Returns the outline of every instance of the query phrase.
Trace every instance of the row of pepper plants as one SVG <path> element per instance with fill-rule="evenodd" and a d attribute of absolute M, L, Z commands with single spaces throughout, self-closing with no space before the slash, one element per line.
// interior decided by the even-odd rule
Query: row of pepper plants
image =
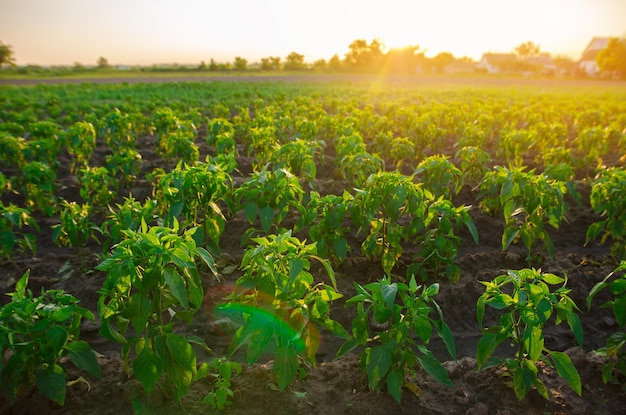
<path fill-rule="evenodd" d="M 572 203 L 583 203 L 575 185 L 583 176 L 591 185 L 589 203 L 600 219 L 587 230 L 587 240 L 610 241 L 613 258 L 624 261 L 626 174 L 621 167 L 603 168 L 609 148 L 626 149 L 624 104 L 614 100 L 597 110 L 550 107 L 543 112 L 519 99 L 502 106 L 506 96 L 487 92 L 463 96 L 440 93 L 430 102 L 425 95 L 385 100 L 385 96 L 335 88 L 324 99 L 318 90 L 236 85 L 231 96 L 204 97 L 188 85 L 174 88 L 181 98 L 166 108 L 157 104 L 164 91 L 144 86 L 119 88 L 86 86 L 2 90 L 2 107 L 7 109 L 0 125 L 0 191 L 23 203 L 2 205 L 0 236 L 2 254 L 11 261 L 17 250 L 36 252 L 37 217 L 59 217 L 52 234 L 57 245 L 74 247 L 83 259 L 91 238 L 103 245 L 97 270 L 106 273 L 97 308 L 103 337 L 120 344 L 126 367 L 150 394 L 159 383 L 180 401 L 194 380 L 211 377 L 214 385 L 204 400 L 221 409 L 232 399 L 231 376 L 241 370 L 233 356 L 244 347 L 248 364 L 273 353 L 275 382 L 281 391 L 315 362 L 322 328 L 346 340 L 337 357 L 358 349 L 370 389 L 386 388 L 399 403 L 406 378 L 419 366 L 445 385 L 452 382 L 428 348 L 433 330 L 442 338 L 451 356 L 456 358 L 453 336 L 435 299 L 441 278 L 456 282 L 461 272 L 455 261 L 465 230 L 476 244 L 480 234 L 471 217 L 472 207 L 453 202 L 465 186 L 478 193 L 479 211 L 504 219 L 503 250 L 520 240 L 526 249 L 528 267 L 540 261 L 539 243 L 551 257 L 556 249 L 545 226 L 559 227 Z M 554 313 L 557 325 L 565 320 L 581 345 L 583 336 L 577 307 L 568 295 L 567 279 L 528 268 L 484 282 L 485 292 L 477 302 L 477 318 L 481 325 L 486 305 L 504 313 L 496 325 L 486 329 L 477 349 L 478 366 L 504 365 L 512 376 L 515 393 L 521 399 L 533 388 L 548 399 L 548 392 L 538 376 L 537 362 L 548 363 L 580 394 L 580 379 L 567 354 L 545 348 L 542 329 Z M 2 331 L 1 354 L 10 349 L 14 354 L 0 367 L 3 389 L 12 401 L 33 380 L 44 395 L 63 404 L 66 382 L 62 356 L 97 377 L 100 373 L 89 345 L 78 340 L 80 319 L 95 317 L 68 294 L 49 291 L 36 298 L 26 287 L 26 273 L 0 314 Z M 237 324 L 228 356 L 197 364 L 194 346 L 210 350 L 201 337 L 180 335 L 175 329 L 181 320 L 190 324 L 204 297 L 202 277 L 221 278 L 215 259 L 220 256 L 220 238 L 229 220 L 239 216 L 251 223 L 234 291 L 218 310 Z M 361 254 L 380 263 L 384 275 L 379 281 L 362 286 L 355 283 L 355 294 L 345 304 L 356 308 L 357 316 L 348 329 L 331 319 L 331 302 L 340 299 L 333 267 L 354 254 L 348 239 L 355 234 Z M 624 328 L 624 263 L 590 292 L 588 304 L 600 289 L 610 287 L 616 319 Z M 605 381 L 625 374 L 624 335 L 616 332 L 602 352 L 611 358 L 604 373 Z M 79 181 L 81 201 L 67 201 L 57 195 L 57 173 L 64 167 Z M 327 157 L 332 157 L 335 178 L 343 184 L 342 194 L 322 193 L 317 175 Z M 118 194 L 142 179 L 152 183 L 152 196 L 140 201 Z M 148 138 L 164 166 L 146 172 L 145 148 L 137 142 Z M 508 339 L 519 348 L 513 359 L 492 359 L 496 346 Z M 397 272 L 406 247 L 412 247 L 405 277 Z M 241 174 L 238 161 L 243 155 L 252 159 L 250 174 Z M 105 166 L 90 165 L 95 151 L 106 151 Z M 315 279 L 311 266 L 322 266 L 326 277 Z M 480 112 L 468 106 L 477 95 L 481 98 Z M 64 312 L 44 314 L 48 303 Z M 208 148 L 205 161 L 200 161 L 200 144 Z M 80 99 L 95 92 L 102 102 Z M 385 329 L 371 333 L 371 319 Z M 546 104 L 547 97 L 536 96 L 537 105 Z M 491 167 L 496 159 L 508 167 Z M 61 166 L 61 157 L 68 157 L 69 165 Z"/>

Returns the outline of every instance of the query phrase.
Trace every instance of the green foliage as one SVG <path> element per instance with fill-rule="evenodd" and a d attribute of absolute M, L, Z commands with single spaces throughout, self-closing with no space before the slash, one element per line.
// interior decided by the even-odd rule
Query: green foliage
<path fill-rule="evenodd" d="M 231 379 L 233 375 L 240 375 L 242 368 L 237 362 L 231 361 L 225 358 L 217 358 L 209 362 L 203 362 L 198 368 L 193 381 L 209 377 L 213 381 L 211 388 L 207 395 L 203 398 L 202 402 L 210 405 L 214 409 L 222 410 L 228 407 L 233 402 L 229 399 L 235 396 L 231 388 L 232 384 Z"/>
<path fill-rule="evenodd" d="M 580 310 L 568 295 L 571 290 L 566 287 L 567 279 L 548 273 L 544 273 L 535 269 L 524 269 L 517 271 L 510 270 L 506 275 L 500 275 L 490 282 L 480 281 L 487 288 L 477 301 L 477 321 L 482 326 L 486 306 L 502 311 L 497 324 L 484 330 L 477 347 L 477 363 L 479 368 L 495 365 L 503 365 L 507 370 L 506 375 L 512 377 L 512 385 L 518 400 L 523 399 L 533 387 L 546 399 L 549 399 L 548 391 L 544 384 L 538 377 L 537 363 L 541 361 L 551 367 L 556 367 L 557 374 L 566 381 L 579 396 L 582 392 L 580 376 L 568 356 L 562 352 L 551 351 L 545 347 L 543 329 L 553 314 L 556 314 L 555 325 L 566 321 L 580 346 L 582 346 L 583 334 L 580 318 L 575 312 Z M 507 339 L 517 348 L 514 358 L 499 359 L 491 357 L 497 346 Z M 551 292 L 549 285 L 560 285 L 562 286 Z"/>
<path fill-rule="evenodd" d="M 551 179 L 542 174 L 536 175 L 533 170 L 524 173 L 524 167 L 510 169 L 497 167 L 492 171 L 488 172 L 480 186 L 481 192 L 481 206 L 489 213 L 494 214 L 502 212 L 505 220 L 505 226 L 502 238 L 502 247 L 505 251 L 511 244 L 521 238 L 523 243 L 527 250 L 527 262 L 532 262 L 532 251 L 538 241 L 542 241 L 550 257 L 554 256 L 555 249 L 548 233 L 545 229 L 546 224 L 558 229 L 568 210 L 568 204 L 563 200 L 568 190 L 566 183 L 558 180 Z"/>
<path fill-rule="evenodd" d="M 21 208 L 13 204 L 6 206 L 0 202 L 0 254 L 7 259 L 12 259 L 13 252 L 16 246 L 23 251 L 29 250 L 36 255 L 36 242 L 35 237 L 31 232 L 25 233 L 20 231 L 25 225 L 38 232 L 40 228 L 28 209 Z"/>
<path fill-rule="evenodd" d="M 596 294 L 607 288 L 612 295 L 612 299 L 603 304 L 602 307 L 608 307 L 612 308 L 614 316 L 621 331 L 615 332 L 607 339 L 606 346 L 596 350 L 597 354 L 606 358 L 606 362 L 603 368 L 602 375 L 604 383 L 611 381 L 622 384 L 622 388 L 626 388 L 626 384 L 623 377 L 626 376 L 626 334 L 623 329 L 626 328 L 626 260 L 622 260 L 618 267 L 601 281 L 594 285 L 586 299 L 588 309 L 591 309 L 591 303 Z"/>
<path fill-rule="evenodd" d="M 443 196 L 449 199 L 454 195 L 459 193 L 463 185 L 463 173 L 453 163 L 449 161 L 447 157 L 439 155 L 435 155 L 424 159 L 416 168 L 415 175 L 424 185 L 424 187 L 432 192 L 436 198 Z"/>
<path fill-rule="evenodd" d="M 206 141 L 208 146 L 214 146 L 218 154 L 226 154 L 236 152 L 235 131 L 234 125 L 231 122 L 224 118 L 212 118 L 207 123 L 207 130 Z"/>
<path fill-rule="evenodd" d="M 78 171 L 78 178 L 81 185 L 79 193 L 83 200 L 88 204 L 94 206 L 105 206 L 115 198 L 118 183 L 115 179 L 105 167 L 88 167 Z"/>
<path fill-rule="evenodd" d="M 72 161 L 70 167 L 70 172 L 75 173 L 80 169 L 85 168 L 89 166 L 89 162 L 94 152 L 96 145 L 96 133 L 93 124 L 86 121 L 81 121 L 75 123 L 65 131 L 65 139 L 67 142 L 67 148 L 68 152 L 72 157 Z"/>
<path fill-rule="evenodd" d="M 599 127 L 592 127 L 581 130 L 573 141 L 574 149 L 577 150 L 577 154 L 579 161 L 581 167 L 591 166 L 600 168 L 603 162 L 602 157 L 609 151 L 609 141 L 605 129 L 598 126 Z"/>
<path fill-rule="evenodd" d="M 599 214 L 603 219 L 590 225 L 586 233 L 586 243 L 602 235 L 600 242 L 604 244 L 610 236 L 614 242 L 611 248 L 612 254 L 619 259 L 626 258 L 626 170 L 619 168 L 608 168 L 601 171 L 592 184 L 590 199 L 591 206 L 595 213 Z"/>
<path fill-rule="evenodd" d="M 140 153 L 133 149 L 129 148 L 125 148 L 106 156 L 106 167 L 113 176 L 118 178 L 122 183 L 127 185 L 133 182 L 140 173 L 142 161 L 142 157 Z"/>
<path fill-rule="evenodd" d="M 110 247 L 120 242 L 124 239 L 124 230 L 139 231 L 142 221 L 151 225 L 156 213 L 156 201 L 152 199 L 148 199 L 142 204 L 131 196 L 124 198 L 124 204 L 116 204 L 116 210 L 109 205 L 109 213 L 106 220 L 102 223 L 101 231 L 107 239 L 103 245 L 103 251 L 107 252 Z"/>
<path fill-rule="evenodd" d="M 317 192 L 311 192 L 308 202 L 305 208 L 301 214 L 301 221 L 306 222 L 309 226 L 309 236 L 312 241 L 316 242 L 319 255 L 325 258 L 336 259 L 340 261 L 344 260 L 349 252 L 349 246 L 345 236 L 351 228 L 344 223 L 350 211 L 353 200 L 352 195 L 345 191 L 341 196 L 331 194 L 322 196 Z M 299 226 L 304 226 L 304 224 L 299 224 Z"/>
<path fill-rule="evenodd" d="M 157 205 L 165 215 L 164 219 L 166 224 L 171 225 L 177 218 L 184 217 L 184 226 L 200 226 L 196 237 L 197 241 L 211 243 L 216 253 L 220 237 L 224 229 L 226 221 L 219 204 L 231 196 L 232 180 L 231 176 L 218 165 L 210 163 L 198 163 L 194 166 L 186 166 L 179 163 L 175 169 L 161 177 L 155 190 Z"/>
<path fill-rule="evenodd" d="M 118 108 L 115 108 L 110 112 L 101 120 L 100 131 L 100 135 L 104 140 L 105 144 L 116 152 L 122 149 L 131 148 L 135 148 L 136 142 L 136 137 L 133 128 L 133 123 L 129 114 L 121 112 Z"/>
<path fill-rule="evenodd" d="M 277 137 L 276 129 L 273 124 L 271 125 L 263 125 L 250 128 L 250 139 L 251 141 L 248 147 L 248 155 L 254 155 L 255 159 L 253 163 L 253 168 L 256 172 L 272 160 L 273 155 L 280 147 Z"/>
<path fill-rule="evenodd" d="M 419 247 L 417 255 L 409 266 L 406 275 L 418 275 L 424 282 L 430 274 L 438 275 L 443 274 L 452 282 L 458 281 L 460 277 L 460 268 L 454 261 L 460 247 L 461 239 L 454 233 L 463 225 L 469 230 L 476 244 L 478 244 L 478 232 L 468 213 L 470 206 L 455 207 L 452 202 L 441 197 L 428 205 L 428 209 L 423 218 L 423 230 L 415 238 Z"/>
<path fill-rule="evenodd" d="M 199 310 L 203 299 L 202 281 L 194 260 L 199 256 L 217 277 L 214 260 L 210 253 L 195 243 L 193 236 L 198 228 L 192 228 L 179 235 L 178 223 L 175 219 L 172 227 L 148 227 L 143 220 L 139 231 L 124 230 L 125 239 L 114 247 L 112 252 L 96 269 L 108 273 L 103 287 L 99 292 L 98 311 L 101 321 L 100 333 L 106 338 L 122 344 L 122 356 L 128 371 L 131 351 L 135 351 L 131 370 L 149 395 L 164 375 L 166 388 L 178 402 L 187 394 L 193 378 L 197 373 L 196 356 L 191 343 L 207 348 L 202 340 L 194 336 L 182 336 L 173 332 L 175 319 L 190 323 L 195 312 Z"/>
<path fill-rule="evenodd" d="M 408 239 L 424 228 L 424 217 L 427 210 L 427 201 L 432 200 L 432 195 L 417 184 L 412 181 L 412 177 L 406 176 L 396 172 L 381 172 L 370 176 L 367 180 L 363 189 L 357 190 L 351 210 L 352 221 L 358 226 L 359 230 L 370 230 L 361 246 L 362 252 L 368 257 L 376 257 L 380 258 L 385 274 L 389 275 L 403 251 L 402 242 Z"/>
<path fill-rule="evenodd" d="M 231 209 L 234 213 L 243 209 L 246 218 L 250 224 L 254 224 L 258 217 L 262 230 L 268 234 L 273 227 L 278 227 L 286 217 L 291 210 L 301 210 L 302 198 L 304 192 L 296 176 L 287 170 L 282 168 L 271 170 L 266 168 L 254 173 L 239 187 L 234 192 L 234 200 Z"/>
<path fill-rule="evenodd" d="M 273 371 L 278 388 L 283 391 L 292 381 L 300 369 L 299 356 L 308 364 L 315 367 L 315 356 L 320 344 L 319 325 L 344 338 L 347 334 L 339 324 L 330 319 L 330 303 L 342 296 L 337 292 L 334 273 L 328 261 L 317 256 L 315 243 L 306 244 L 291 235 L 291 230 L 281 234 L 252 239 L 255 245 L 245 251 L 241 264 L 244 274 L 236 282 L 236 294 L 232 295 L 231 302 L 218 307 L 217 312 L 238 318 L 243 323 L 233 337 L 229 350 L 231 355 L 247 344 L 247 360 L 249 364 L 257 361 L 265 351 L 272 351 L 275 357 Z M 316 282 L 311 271 L 311 260 L 319 262 L 324 268 L 332 285 Z"/>
<path fill-rule="evenodd" d="M 317 173 L 316 158 L 320 155 L 323 148 L 323 142 L 314 140 L 297 139 L 284 144 L 276 151 L 270 161 L 277 167 L 286 167 L 294 174 L 300 176 L 313 183 Z"/>
<path fill-rule="evenodd" d="M 362 286 L 355 282 L 356 295 L 345 302 L 347 306 L 357 306 L 357 315 L 352 324 L 352 336 L 343 344 L 338 352 L 337 357 L 341 357 L 358 346 L 364 347 L 361 357 L 361 369 L 367 376 L 370 390 L 379 390 L 384 386 L 399 404 L 401 399 L 401 389 L 405 383 L 405 379 L 415 374 L 415 365 L 419 364 L 425 372 L 444 385 L 453 386 L 446 370 L 427 347 L 434 328 L 443 341 L 450 355 L 456 360 L 456 350 L 451 330 L 443 320 L 443 314 L 434 297 L 439 291 L 439 284 L 433 284 L 427 287 L 418 286 L 413 276 L 408 283 L 392 283 L 388 276 L 379 281 Z M 433 318 L 430 313 L 436 309 L 437 316 Z M 377 326 L 379 330 L 373 330 L 373 325 Z"/>
<path fill-rule="evenodd" d="M 360 152 L 356 153 L 351 153 L 340 159 L 340 169 L 343 177 L 348 180 L 352 181 L 358 187 L 364 186 L 370 175 L 376 174 L 384 171 L 385 164 L 383 159 L 376 155 L 366 152 Z"/>
<path fill-rule="evenodd" d="M 93 321 L 94 317 L 90 311 L 78 305 L 78 300 L 71 295 L 58 290 L 42 290 L 42 294 L 36 298 L 27 287 L 30 272 L 26 272 L 16 284 L 15 292 L 8 294 L 12 300 L 0 309 L 0 357 L 0 382 L 2 390 L 13 404 L 18 396 L 23 392 L 27 393 L 34 384 L 45 397 L 63 405 L 65 400 L 67 376 L 64 366 L 66 356 L 76 366 L 101 380 L 101 373 L 94 352 L 86 342 L 79 340 L 81 322 L 83 318 Z"/>
<path fill-rule="evenodd" d="M 78 255 L 83 263 L 83 268 L 85 267 L 84 260 L 84 249 L 91 238 L 99 242 L 95 236 L 96 232 L 101 232 L 100 228 L 95 225 L 89 218 L 92 209 L 89 204 L 80 205 L 75 202 L 68 202 L 64 200 L 61 204 L 60 219 L 61 223 L 52 226 L 52 237 L 54 242 L 59 246 L 71 246 L 76 248 Z"/>
<path fill-rule="evenodd" d="M 400 168 L 404 164 L 409 164 L 416 159 L 417 155 L 417 149 L 414 143 L 409 138 L 405 137 L 396 137 L 391 140 L 390 154 L 396 165 L 396 168 Z"/>
<path fill-rule="evenodd" d="M 500 138 L 496 155 L 499 157 L 503 157 L 511 169 L 519 168 L 524 165 L 524 157 L 528 151 L 538 140 L 537 133 L 533 131 L 525 129 L 511 129 L 510 131 L 504 132 Z"/>
<path fill-rule="evenodd" d="M 190 165 L 198 161 L 199 157 L 199 148 L 194 142 L 194 136 L 186 132 L 180 131 L 176 131 L 167 133 L 161 136 L 158 142 L 157 154 L 165 158 L 169 161 L 175 160 Z"/>
<path fill-rule="evenodd" d="M 55 186 L 56 174 L 49 164 L 43 162 L 33 161 L 24 165 L 22 169 L 23 177 L 21 179 L 26 196 L 26 203 L 27 207 L 32 207 L 49 216 L 53 214 L 56 208 L 57 199 L 55 195 Z"/>
<path fill-rule="evenodd" d="M 0 162 L 7 167 L 18 167 L 24 164 L 24 153 L 27 143 L 22 137 L 14 137 L 7 133 L 0 132 Z"/>
<path fill-rule="evenodd" d="M 472 146 L 464 146 L 457 151 L 455 157 L 459 158 L 460 162 L 460 169 L 462 172 L 463 178 L 463 182 L 472 186 L 478 185 L 488 170 L 491 162 L 491 157 L 489 153 L 480 147 Z"/>

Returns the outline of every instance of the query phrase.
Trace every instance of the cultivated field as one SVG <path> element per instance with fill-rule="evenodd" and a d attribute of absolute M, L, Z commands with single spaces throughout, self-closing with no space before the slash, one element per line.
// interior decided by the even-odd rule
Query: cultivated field
<path fill-rule="evenodd" d="M 626 86 L 617 83 L 500 79 L 327 77 L 210 80 L 136 80 L 0 86 L 0 291 L 17 295 L 0 297 L 1 413 L 210 413 L 221 409 L 232 414 L 386 413 L 411 414 L 622 413 L 626 410 L 624 332 L 626 322 L 624 265 L 602 286 L 596 286 L 626 261 Z"/>

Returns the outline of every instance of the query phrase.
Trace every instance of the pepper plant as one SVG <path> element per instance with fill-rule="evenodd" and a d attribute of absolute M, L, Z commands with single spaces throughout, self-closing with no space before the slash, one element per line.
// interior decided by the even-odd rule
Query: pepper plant
<path fill-rule="evenodd" d="M 23 177 L 19 180 L 22 183 L 26 198 L 26 207 L 35 208 L 47 216 L 52 216 L 56 209 L 57 201 L 55 194 L 55 186 L 56 174 L 49 164 L 42 162 L 34 161 L 26 164 L 22 167 Z"/>
<path fill-rule="evenodd" d="M 448 199 L 459 193 L 463 185 L 463 174 L 446 156 L 438 155 L 428 157 L 419 163 L 415 172 L 415 176 L 423 183 L 425 188 L 431 191 L 436 198 L 444 196 Z"/>
<path fill-rule="evenodd" d="M 75 202 L 62 201 L 61 206 L 60 219 L 61 223 L 52 226 L 52 236 L 55 243 L 59 246 L 70 246 L 74 247 L 81 262 L 81 266 L 84 270 L 86 266 L 85 258 L 86 254 L 84 249 L 87 245 L 88 241 L 92 238 L 97 242 L 99 242 L 94 233 L 100 233 L 101 229 L 92 222 L 89 217 L 92 210 L 91 205 L 87 204 L 79 204 Z"/>
<path fill-rule="evenodd" d="M 626 258 L 626 171 L 622 168 L 609 168 L 602 170 L 592 184 L 590 198 L 591 207 L 593 208 L 595 213 L 600 215 L 602 219 L 590 225 L 587 230 L 586 235 L 586 244 L 601 235 L 600 243 L 605 243 L 610 236 L 613 242 L 611 249 L 612 254 L 617 258 L 621 259 Z"/>
<path fill-rule="evenodd" d="M 505 375 L 511 377 L 513 388 L 518 399 L 523 399 L 533 387 L 546 399 L 550 399 L 545 384 L 538 378 L 539 370 L 536 363 L 542 362 L 551 367 L 556 367 L 557 372 L 579 396 L 582 392 L 580 376 L 566 353 L 549 350 L 545 345 L 543 330 L 551 317 L 556 314 L 555 325 L 566 320 L 580 347 L 583 342 L 583 331 L 576 304 L 568 295 L 571 291 L 566 285 L 566 278 L 534 269 L 509 270 L 506 275 L 500 275 L 490 282 L 480 281 L 487 288 L 477 301 L 477 321 L 482 326 L 486 306 L 502 311 L 497 324 L 485 329 L 477 347 L 477 364 L 479 368 L 502 364 L 506 369 Z M 513 358 L 492 358 L 495 348 L 505 340 L 509 340 L 517 349 Z M 562 285 L 552 292 L 549 285 Z"/>
<path fill-rule="evenodd" d="M 67 356 L 76 367 L 101 380 L 101 374 L 94 351 L 85 341 L 79 340 L 82 319 L 94 320 L 94 316 L 89 310 L 78 305 L 78 300 L 71 295 L 58 290 L 42 290 L 41 296 L 35 297 L 28 288 L 29 270 L 16 283 L 15 292 L 8 294 L 12 300 L 0 309 L 0 357 L 0 385 L 12 405 L 22 393 L 27 393 L 34 385 L 44 397 L 63 405 L 65 400 L 67 386 L 80 381 L 87 382 L 82 378 L 68 382 L 64 361 Z"/>
<path fill-rule="evenodd" d="M 485 175 L 484 179 L 480 186 L 481 192 L 481 204 L 488 213 L 495 214 L 500 212 L 504 215 L 505 225 L 502 237 L 502 247 L 504 251 L 514 242 L 521 239 L 527 250 L 527 260 L 530 264 L 533 259 L 532 250 L 539 241 L 543 242 L 549 256 L 554 257 L 555 248 L 545 227 L 546 223 L 558 230 L 561 220 L 565 219 L 569 207 L 564 198 L 568 191 L 566 183 L 558 180 L 551 179 L 542 174 L 535 174 L 533 170 L 525 172 L 524 167 L 510 169 L 497 167 Z"/>
<path fill-rule="evenodd" d="M 246 344 L 247 348 L 247 360 L 250 364 L 258 360 L 264 352 L 272 350 L 275 356 L 273 371 L 278 388 L 283 391 L 293 380 L 300 369 L 300 358 L 309 365 L 316 366 L 315 356 L 320 344 L 320 326 L 344 338 L 348 335 L 341 325 L 330 318 L 330 303 L 343 296 L 337 292 L 334 272 L 328 261 L 318 256 L 315 243 L 308 244 L 291 235 L 291 230 L 280 234 L 251 239 L 256 245 L 248 248 L 244 254 L 241 264 L 244 275 L 237 280 L 230 302 L 218 307 L 217 312 L 239 319 L 242 324 L 233 337 L 229 349 L 231 356 Z M 318 262 L 325 270 L 330 284 L 315 280 L 311 267 L 312 260 Z"/>
<path fill-rule="evenodd" d="M 93 124 L 86 121 L 80 121 L 75 123 L 66 130 L 65 133 L 67 144 L 67 150 L 72 158 L 70 168 L 70 172 L 75 173 L 80 169 L 88 167 L 91 158 L 94 152 L 96 145 L 96 132 Z"/>
<path fill-rule="evenodd" d="M 403 251 L 402 243 L 424 228 L 424 219 L 427 209 L 427 202 L 432 200 L 432 194 L 420 185 L 414 183 L 411 176 L 406 176 L 396 172 L 381 172 L 370 176 L 367 180 L 363 189 L 357 189 L 351 209 L 351 219 L 357 226 L 359 231 L 366 230 L 368 234 L 361 246 L 362 252 L 368 257 L 380 258 L 385 275 L 389 275 Z"/>
<path fill-rule="evenodd" d="M 626 260 L 622 260 L 618 267 L 601 281 L 594 285 L 586 300 L 588 309 L 590 309 L 593 298 L 601 291 L 608 288 L 612 298 L 601 306 L 604 307 L 610 307 L 612 310 L 620 330 L 610 335 L 606 342 L 606 346 L 595 351 L 597 354 L 606 358 L 606 364 L 603 366 L 602 375 L 604 383 L 611 381 L 622 384 L 622 388 L 626 389 L 626 384 L 625 380 L 626 372 L 626 334 L 625 330 L 626 326 Z"/>
<path fill-rule="evenodd" d="M 232 182 L 231 176 L 218 165 L 211 163 L 198 163 L 194 166 L 186 166 L 179 163 L 175 169 L 161 177 L 158 182 L 158 187 L 155 189 L 157 204 L 164 214 L 165 224 L 169 226 L 176 220 L 184 218 L 183 226 L 199 226 L 195 236 L 198 243 L 209 243 L 213 252 L 219 252 L 218 244 L 226 222 L 220 203 L 224 202 L 231 192 Z"/>
<path fill-rule="evenodd" d="M 346 306 L 357 306 L 357 315 L 352 324 L 352 336 L 342 345 L 337 354 L 337 359 L 359 346 L 364 347 L 361 357 L 361 369 L 367 376 L 369 388 L 373 390 L 380 390 L 384 385 L 397 402 L 401 402 L 401 390 L 407 378 L 416 374 L 416 363 L 428 374 L 444 385 L 453 386 L 446 370 L 427 347 L 434 328 L 443 341 L 452 358 L 456 359 L 456 350 L 451 330 L 444 321 L 442 311 L 434 298 L 439 293 L 439 283 L 426 287 L 417 284 L 414 276 L 409 279 L 409 284 L 393 282 L 387 275 L 379 281 L 362 286 L 355 282 L 356 295 L 346 301 Z M 378 329 L 372 330 L 374 322 Z M 436 311 L 436 315 L 431 317 L 432 311 Z"/>
<path fill-rule="evenodd" d="M 254 224 L 258 217 L 262 229 L 265 233 L 269 233 L 273 227 L 278 227 L 292 210 L 301 210 L 302 200 L 304 191 L 296 176 L 284 168 L 271 169 L 267 165 L 266 168 L 254 173 L 239 187 L 235 190 L 231 210 L 237 212 L 243 209 L 246 218 L 250 224 Z"/>
<path fill-rule="evenodd" d="M 79 192 L 82 199 L 89 205 L 104 207 L 115 198 L 118 183 L 106 167 L 87 167 L 79 171 L 78 178 L 81 185 Z"/>
<path fill-rule="evenodd" d="M 6 206 L 0 201 L 0 254 L 7 259 L 12 260 L 14 250 L 17 247 L 23 251 L 29 251 L 36 255 L 36 239 L 34 234 L 29 232 L 22 232 L 23 227 L 29 227 L 38 232 L 41 231 L 36 221 L 32 216 L 30 210 L 25 208 L 21 208 L 13 204 Z"/>
<path fill-rule="evenodd" d="M 309 236 L 312 241 L 316 242 L 319 255 L 325 258 L 337 259 L 340 262 L 344 260 L 349 252 L 349 246 L 345 236 L 351 230 L 344 221 L 348 217 L 354 197 L 345 190 L 341 196 L 330 194 L 322 196 L 317 192 L 311 192 L 307 203 L 301 214 L 301 219 L 298 223 L 297 229 L 309 225 Z"/>
<path fill-rule="evenodd" d="M 188 393 L 191 382 L 197 372 L 196 357 L 192 344 L 208 349 L 204 341 L 196 336 L 185 336 L 174 333 L 175 321 L 180 320 L 190 323 L 194 314 L 200 309 L 204 295 L 201 278 L 195 262 L 199 256 L 217 278 L 215 262 L 210 253 L 202 247 L 197 246 L 193 236 L 198 228 L 192 228 L 182 232 L 175 218 L 171 227 L 148 227 L 143 219 L 140 230 L 124 230 L 125 239 L 114 247 L 111 253 L 96 269 L 107 273 L 103 287 L 99 292 L 98 311 L 101 321 L 100 333 L 106 338 L 122 345 L 122 356 L 127 371 L 132 371 L 149 395 L 164 376 L 166 390 L 173 394 L 177 402 Z M 134 357 L 130 363 L 132 351 Z"/>

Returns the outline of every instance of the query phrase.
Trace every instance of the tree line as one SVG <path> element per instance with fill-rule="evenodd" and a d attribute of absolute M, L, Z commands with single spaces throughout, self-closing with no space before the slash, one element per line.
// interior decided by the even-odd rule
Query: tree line
<path fill-rule="evenodd" d="M 369 42 L 364 39 L 357 39 L 350 44 L 343 58 L 336 54 L 329 59 L 319 59 L 309 63 L 305 61 L 305 55 L 292 51 L 284 59 L 278 56 L 269 56 L 261 58 L 259 62 L 250 64 L 247 59 L 239 56 L 235 57 L 233 62 L 218 62 L 211 58 L 207 64 L 204 60 L 198 66 L 178 65 L 140 67 L 140 71 L 243 71 L 253 69 L 270 72 L 282 71 L 359 72 L 413 73 L 417 72 L 432 73 L 443 73 L 450 64 L 468 65 L 473 64 L 472 58 L 464 57 L 458 58 L 449 52 L 442 52 L 433 57 L 426 57 L 426 51 L 417 45 L 387 49 L 379 39 L 374 39 Z M 606 48 L 598 54 L 596 61 L 600 70 L 619 78 L 626 78 L 626 38 L 611 38 Z M 513 49 L 518 58 L 509 62 L 509 72 L 532 71 L 536 69 L 529 62 L 529 58 L 547 54 L 541 52 L 539 45 L 529 41 L 521 44 Z M 14 52 L 11 46 L 0 42 L 0 66 L 15 66 Z M 76 62 L 70 69 L 76 72 L 111 69 L 107 59 L 100 56 L 95 67 L 88 68 Z M 572 73 L 575 68 L 575 61 L 565 57 L 557 57 L 552 60 L 562 72 Z M 34 70 L 43 68 L 30 66 L 21 70 Z"/>

